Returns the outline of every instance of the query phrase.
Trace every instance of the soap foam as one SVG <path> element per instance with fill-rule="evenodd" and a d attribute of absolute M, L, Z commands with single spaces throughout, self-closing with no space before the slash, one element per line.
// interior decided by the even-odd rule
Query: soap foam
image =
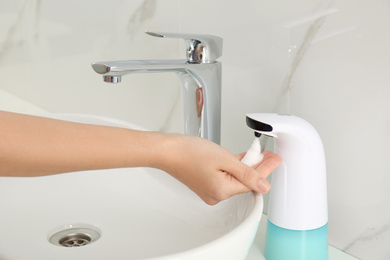
<path fill-rule="evenodd" d="M 241 162 L 251 167 L 252 167 L 257 164 L 262 160 L 264 156 L 261 152 L 261 148 L 260 139 L 256 137 L 251 146 L 248 150 L 245 156 L 242 158 Z"/>

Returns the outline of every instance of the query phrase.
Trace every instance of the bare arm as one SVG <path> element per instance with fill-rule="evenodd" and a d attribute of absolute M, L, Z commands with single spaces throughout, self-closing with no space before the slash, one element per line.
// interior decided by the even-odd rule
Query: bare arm
<path fill-rule="evenodd" d="M 240 162 L 241 155 L 235 156 L 225 149 L 209 141 L 198 137 L 176 134 L 165 134 L 157 132 L 148 132 L 103 126 L 90 125 L 0 111 L 0 176 L 38 176 L 86 170 L 128 167 L 151 167 L 163 170 L 175 177 L 194 191 L 208 204 L 214 204 L 236 194 L 254 190 L 260 192 L 268 192 L 269 184 L 265 179 L 281 160 L 278 156 L 272 153 L 267 153 L 261 164 L 253 169 Z"/>
<path fill-rule="evenodd" d="M 163 138 L 162 134 L 154 132 L 144 132 L 119 128 L 82 124 L 40 117 L 4 112 L 0 111 L 0 131 L 1 135 L 0 152 L 0 175 L 7 176 L 36 176 L 83 170 L 141 166 L 149 166 L 155 157 L 150 148 L 158 146 Z"/>

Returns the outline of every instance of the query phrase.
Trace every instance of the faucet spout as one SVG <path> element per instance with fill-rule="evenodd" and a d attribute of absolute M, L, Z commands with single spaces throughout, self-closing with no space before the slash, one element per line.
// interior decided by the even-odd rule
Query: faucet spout
<path fill-rule="evenodd" d="M 97 62 L 92 64 L 92 67 L 97 73 L 102 75 L 105 82 L 114 83 L 120 83 L 122 77 L 129 74 L 142 73 L 156 73 L 175 72 L 181 82 L 183 89 L 183 94 L 184 129 L 186 134 L 197 135 L 210 140 L 220 145 L 221 98 L 221 62 L 199 63 L 191 63 L 184 59 L 182 60 L 141 60 L 119 61 Z"/>
<path fill-rule="evenodd" d="M 148 35 L 160 38 L 180 38 L 184 40 L 186 45 L 186 55 L 187 59 L 179 60 L 140 60 L 120 61 L 98 62 L 92 64 L 92 67 L 97 73 L 102 75 L 105 82 L 114 83 L 119 83 L 124 75 L 136 73 L 155 73 L 174 72 L 179 78 L 182 84 L 183 90 L 183 94 L 184 130 L 186 134 L 197 135 L 203 137 L 220 145 L 221 97 L 221 63 L 216 61 L 222 54 L 222 38 L 212 35 L 187 34 L 177 33 L 153 32 L 146 32 Z"/>
<path fill-rule="evenodd" d="M 112 61 L 100 62 L 92 63 L 92 68 L 99 74 L 106 76 L 123 76 L 128 74 L 137 73 L 167 72 L 171 71 L 174 72 L 181 72 L 185 70 L 189 66 L 187 60 L 140 60 L 118 61 Z"/>

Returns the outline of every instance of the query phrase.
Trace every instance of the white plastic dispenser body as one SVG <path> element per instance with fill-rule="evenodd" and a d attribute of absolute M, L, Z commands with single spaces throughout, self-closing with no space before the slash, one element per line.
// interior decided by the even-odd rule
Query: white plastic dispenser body
<path fill-rule="evenodd" d="M 322 142 L 317 132 L 311 124 L 301 118 L 290 115 L 268 114 L 257 113 L 247 115 L 247 125 L 256 132 L 274 137 L 274 150 L 283 160 L 272 175 L 268 216 L 265 254 L 266 260 L 328 260 L 328 238 L 327 225 L 328 219 L 325 157 Z"/>

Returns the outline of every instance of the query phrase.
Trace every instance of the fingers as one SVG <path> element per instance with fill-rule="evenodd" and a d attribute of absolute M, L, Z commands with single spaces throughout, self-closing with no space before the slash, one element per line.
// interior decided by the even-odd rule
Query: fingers
<path fill-rule="evenodd" d="M 243 184 L 243 183 L 230 173 L 226 173 L 225 172 L 228 185 L 225 186 L 226 188 L 225 192 L 228 194 L 228 197 L 239 194 L 244 193 L 251 191 L 251 189 Z"/>
<path fill-rule="evenodd" d="M 236 178 L 243 184 L 250 189 L 261 193 L 265 193 L 269 191 L 270 187 L 270 183 L 266 178 L 282 161 L 278 155 L 268 151 L 263 153 L 264 157 L 262 161 L 257 165 L 253 168 L 250 167 L 240 162 L 235 163 L 228 171 L 231 174 Z M 239 158 L 243 156 L 243 154 L 240 154 L 235 157 Z"/>
<path fill-rule="evenodd" d="M 214 205 L 231 197 L 238 194 L 245 193 L 246 193 L 252 190 L 246 186 L 231 174 L 226 172 L 222 172 L 221 174 L 223 174 L 223 179 L 218 181 L 218 186 L 212 189 L 211 193 L 208 193 L 207 196 L 203 196 L 205 197 L 200 196 L 205 203 L 209 205 Z"/>
<path fill-rule="evenodd" d="M 269 185 L 268 181 L 261 177 L 261 176 L 258 172 L 258 171 L 244 164 L 239 161 L 236 162 L 238 163 L 236 163 L 226 170 L 244 185 L 250 189 L 261 193 L 266 193 L 269 189 Z"/>
<path fill-rule="evenodd" d="M 268 192 L 270 188 L 270 184 L 266 178 L 281 162 L 281 158 L 277 155 L 271 152 L 264 152 L 264 158 L 259 164 L 252 168 L 237 160 L 230 160 L 223 163 L 223 169 L 220 169 L 220 174 L 213 186 L 213 188 L 203 196 L 199 195 L 207 204 L 214 205 L 235 195 L 248 192 L 252 190 L 260 193 L 264 193 Z M 244 153 L 235 156 L 238 160 L 246 154 Z"/>

